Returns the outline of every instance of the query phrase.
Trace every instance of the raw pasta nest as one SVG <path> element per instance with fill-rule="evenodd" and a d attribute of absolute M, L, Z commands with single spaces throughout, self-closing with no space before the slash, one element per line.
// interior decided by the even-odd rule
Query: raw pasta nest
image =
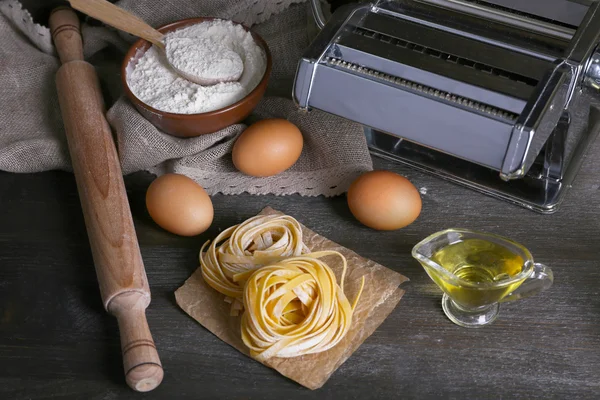
<path fill-rule="evenodd" d="M 347 262 L 343 255 L 335 251 L 323 251 L 286 259 L 275 264 L 236 275 L 233 279 L 239 282 L 245 281 L 243 303 L 245 311 L 242 317 L 241 326 L 242 340 L 249 349 L 252 357 L 262 362 L 272 357 L 288 358 L 325 351 L 333 347 L 344 338 L 351 326 L 353 313 L 364 286 L 364 276 L 359 292 L 351 306 L 343 290 Z M 329 255 L 339 256 L 343 262 L 343 269 L 339 286 L 331 268 L 320 258 Z"/>
<path fill-rule="evenodd" d="M 217 236 L 213 242 L 208 241 L 202 246 L 199 256 L 203 278 L 211 287 L 226 296 L 225 300 L 231 304 L 231 315 L 237 315 L 242 308 L 243 286 L 234 280 L 234 276 L 280 261 L 287 258 L 301 255 L 310 252 L 303 242 L 301 227 L 297 220 L 290 216 L 270 215 L 253 217 L 240 224 L 230 227 Z"/>
<path fill-rule="evenodd" d="M 212 243 L 208 241 L 202 247 L 199 255 L 203 278 L 211 287 L 226 296 L 225 300 L 231 303 L 231 315 L 238 315 L 239 311 L 244 310 L 241 322 L 241 336 L 252 357 L 262 362 L 272 357 L 287 358 L 326 351 L 340 342 L 350 329 L 355 308 L 363 289 L 365 281 L 363 276 L 360 290 L 351 306 L 344 292 L 344 281 L 348 263 L 341 253 L 334 251 L 323 251 L 311 253 L 303 242 L 301 225 L 291 216 L 271 215 L 253 217 L 222 232 Z M 342 273 L 339 286 L 332 270 L 321 258 L 329 255 L 338 256 L 342 261 Z"/>

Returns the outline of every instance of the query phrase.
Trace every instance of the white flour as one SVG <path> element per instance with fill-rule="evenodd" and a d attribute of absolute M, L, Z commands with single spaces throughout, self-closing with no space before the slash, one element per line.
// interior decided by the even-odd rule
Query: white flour
<path fill-rule="evenodd" d="M 230 105 L 240 100 L 257 86 L 264 74 L 266 67 L 266 58 L 264 52 L 244 28 L 229 21 L 215 20 L 186 27 L 166 34 L 167 51 L 178 52 L 177 56 L 169 59 L 185 63 L 186 50 L 189 52 L 187 60 L 196 63 L 196 76 L 213 76 L 234 75 L 240 64 L 231 53 L 235 53 L 243 64 L 243 72 L 238 82 L 221 83 L 211 86 L 202 86 L 183 79 L 173 72 L 162 55 L 152 46 L 139 60 L 132 70 L 127 72 L 127 82 L 134 95 L 147 104 L 162 111 L 181 114 L 189 114 L 213 111 Z M 182 68 L 194 72 L 194 67 L 188 64 Z M 190 46 L 191 40 L 197 40 L 199 44 Z M 207 51 L 210 56 L 205 58 Z"/>
<path fill-rule="evenodd" d="M 172 67 L 189 76 L 196 77 L 206 80 L 213 81 L 230 81 L 239 79 L 243 71 L 244 67 L 242 59 L 235 51 L 217 43 L 210 37 L 191 38 L 165 37 L 166 53 L 167 59 Z"/>

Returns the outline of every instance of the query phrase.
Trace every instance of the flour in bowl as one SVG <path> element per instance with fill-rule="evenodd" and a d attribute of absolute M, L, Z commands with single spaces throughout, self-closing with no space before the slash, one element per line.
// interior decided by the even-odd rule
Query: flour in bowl
<path fill-rule="evenodd" d="M 261 80 L 266 70 L 266 57 L 263 50 L 254 40 L 251 34 L 241 26 L 230 21 L 214 20 L 196 24 L 165 34 L 165 41 L 168 52 L 180 63 L 194 62 L 195 65 L 185 65 L 185 68 L 196 71 L 199 76 L 219 76 L 236 75 L 243 66 L 243 71 L 239 80 L 235 82 L 220 83 L 210 86 L 201 86 L 182 78 L 173 71 L 161 53 L 152 47 L 141 57 L 133 68 L 127 70 L 127 82 L 130 89 L 137 98 L 152 107 L 162 111 L 180 114 L 193 114 L 213 111 L 230 105 L 240 100 L 255 88 Z M 196 41 L 193 45 L 189 41 Z M 186 51 L 188 56 L 185 61 Z"/>
<path fill-rule="evenodd" d="M 219 43 L 215 43 L 212 38 L 172 38 L 168 37 L 165 42 L 167 59 L 172 67 L 176 69 L 183 77 L 196 83 L 209 85 L 221 82 L 225 82 L 236 81 L 240 78 L 244 68 L 243 61 L 237 52 L 223 46 Z"/>

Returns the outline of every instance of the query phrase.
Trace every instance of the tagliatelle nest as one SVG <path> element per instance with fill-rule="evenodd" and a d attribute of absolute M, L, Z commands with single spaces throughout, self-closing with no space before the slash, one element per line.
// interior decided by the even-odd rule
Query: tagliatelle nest
<path fill-rule="evenodd" d="M 241 330 L 242 340 L 249 349 L 252 357 L 262 362 L 272 357 L 287 358 L 326 351 L 341 341 L 351 327 L 353 313 L 364 286 L 364 276 L 360 290 L 351 306 L 343 290 L 344 280 L 347 264 L 344 255 L 334 251 L 322 251 L 298 257 L 293 257 L 248 273 L 237 275 L 234 279 L 245 282 L 244 299 L 245 312 L 242 317 Z M 319 258 L 328 255 L 338 255 L 343 261 L 343 270 L 339 286 L 331 268 Z"/>
<path fill-rule="evenodd" d="M 262 362 L 272 357 L 286 358 L 322 352 L 332 348 L 342 340 L 350 329 L 354 310 L 364 287 L 365 278 L 352 305 L 344 294 L 344 281 L 347 268 L 346 258 L 338 251 L 323 251 L 311 253 L 302 241 L 302 230 L 300 224 L 290 216 L 256 216 L 224 231 L 209 245 L 208 241 L 201 247 L 200 258 L 203 278 L 211 287 L 226 296 L 226 301 L 231 302 L 231 315 L 237 315 L 242 309 L 241 336 L 252 357 Z M 339 286 L 333 271 L 321 258 L 327 256 L 339 256 L 343 262 Z"/>
<path fill-rule="evenodd" d="M 226 296 L 225 300 L 231 303 L 231 315 L 237 315 L 242 308 L 243 286 L 234 280 L 234 276 L 255 270 L 263 266 L 275 263 L 287 258 L 301 255 L 310 252 L 302 240 L 302 229 L 297 220 L 290 216 L 268 215 L 270 216 L 257 216 L 249 219 L 240 224 L 230 227 L 217 236 L 213 242 L 208 241 L 202 246 L 199 256 L 203 279 L 214 289 Z"/>

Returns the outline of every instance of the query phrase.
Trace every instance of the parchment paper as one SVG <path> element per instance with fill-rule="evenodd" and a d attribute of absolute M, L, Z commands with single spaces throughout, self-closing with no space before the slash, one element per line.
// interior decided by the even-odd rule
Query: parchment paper
<path fill-rule="evenodd" d="M 364 258 L 349 249 L 345 248 L 310 230 L 301 224 L 305 243 L 312 251 L 335 250 L 341 253 L 347 258 L 348 266 L 344 290 L 348 298 L 352 303 L 360 287 L 361 277 L 365 275 L 365 286 L 353 316 L 352 326 L 343 340 L 333 348 L 325 352 L 292 358 L 271 358 L 265 364 L 287 377 L 310 389 L 317 389 L 323 386 L 336 369 L 372 334 L 398 304 L 405 291 L 399 288 L 400 284 L 408 280 L 406 277 L 372 261 Z M 204 281 L 199 267 L 175 293 L 177 302 L 182 309 L 215 335 L 241 352 L 250 355 L 240 336 L 240 317 L 229 317 L 230 305 L 224 301 L 224 295 L 209 287 Z M 342 264 L 338 257 L 329 257 L 323 258 L 332 269 L 339 281 L 342 269 Z M 268 207 L 259 214 L 283 214 Z"/>

